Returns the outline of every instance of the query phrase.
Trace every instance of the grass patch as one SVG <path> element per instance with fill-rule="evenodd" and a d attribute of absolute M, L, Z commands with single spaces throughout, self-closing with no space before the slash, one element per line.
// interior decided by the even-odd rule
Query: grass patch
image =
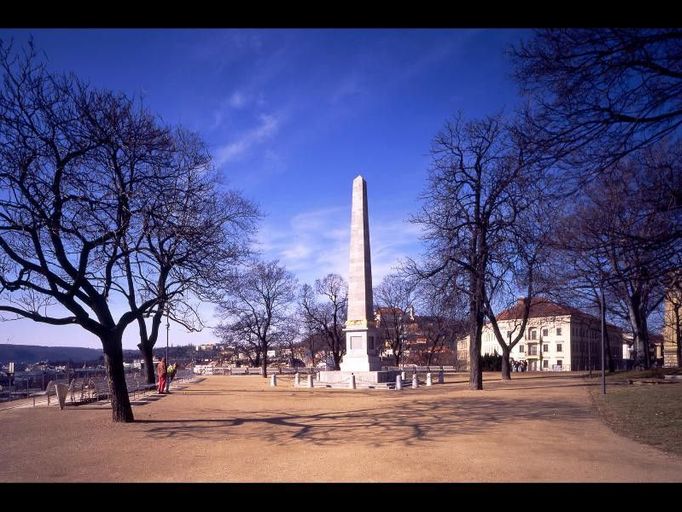
<path fill-rule="evenodd" d="M 601 385 L 589 388 L 592 400 L 601 417 L 608 426 L 618 434 L 656 447 L 667 452 L 682 455 L 682 383 L 670 384 L 631 384 L 614 385 L 617 381 L 621 383 L 630 379 L 654 379 L 659 376 L 655 375 L 656 369 L 643 372 L 625 372 L 610 376 L 607 380 L 607 395 L 601 395 Z"/>

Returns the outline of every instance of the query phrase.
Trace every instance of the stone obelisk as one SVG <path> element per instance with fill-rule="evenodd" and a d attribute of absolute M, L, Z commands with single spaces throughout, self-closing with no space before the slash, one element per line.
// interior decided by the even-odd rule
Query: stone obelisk
<path fill-rule="evenodd" d="M 351 219 L 349 284 L 348 299 L 348 312 L 345 331 L 346 335 L 346 352 L 340 364 L 341 372 L 368 372 L 381 370 L 381 364 L 377 353 L 378 345 L 378 338 L 374 319 L 372 289 L 371 261 L 367 193 L 367 186 L 363 176 L 357 176 L 353 181 Z"/>

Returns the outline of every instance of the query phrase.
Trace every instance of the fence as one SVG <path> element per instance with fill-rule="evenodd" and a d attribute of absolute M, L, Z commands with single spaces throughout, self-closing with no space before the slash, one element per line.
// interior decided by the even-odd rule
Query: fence
<path fill-rule="evenodd" d="M 262 375 L 262 367 L 222 367 L 206 365 L 194 365 L 193 372 L 198 375 L 224 375 L 228 376 L 245 375 Z M 305 374 L 316 374 L 320 369 L 307 367 L 303 368 L 283 367 L 267 367 L 268 374 L 292 375 L 296 373 Z"/>

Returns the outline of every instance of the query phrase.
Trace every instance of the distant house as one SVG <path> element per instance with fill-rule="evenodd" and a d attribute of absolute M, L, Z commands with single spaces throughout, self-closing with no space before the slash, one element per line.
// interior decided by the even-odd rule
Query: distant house
<path fill-rule="evenodd" d="M 416 315 L 413 307 L 409 307 L 404 312 L 397 308 L 382 307 L 375 310 L 375 321 L 384 340 L 381 356 L 386 359 L 393 358 L 391 343 L 397 329 L 402 329 L 403 345 L 403 351 L 402 364 L 435 365 L 453 365 L 456 359 L 455 348 L 455 341 L 452 327 L 442 318 L 430 316 Z M 432 351 L 433 343 L 437 335 L 441 335 L 429 362 L 429 356 Z M 391 359 L 391 364 L 395 363 Z"/>
<path fill-rule="evenodd" d="M 516 361 L 526 361 L 528 371 L 560 371 L 598 369 L 601 364 L 600 348 L 601 344 L 601 323 L 599 318 L 572 307 L 564 305 L 542 298 L 533 299 L 523 337 L 511 352 L 510 357 Z M 519 302 L 498 315 L 498 327 L 507 341 L 518 335 L 523 316 L 523 302 Z M 608 323 L 606 327 L 607 338 L 615 368 L 623 368 L 623 335 L 621 329 Z M 482 330 L 482 354 L 501 354 L 502 350 L 496 339 L 491 325 L 487 323 Z M 468 356 L 468 338 L 458 341 L 458 356 L 460 349 L 465 351 Z"/>

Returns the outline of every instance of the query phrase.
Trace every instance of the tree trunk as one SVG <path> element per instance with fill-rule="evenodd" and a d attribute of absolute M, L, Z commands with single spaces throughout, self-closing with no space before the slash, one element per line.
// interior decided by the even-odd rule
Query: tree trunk
<path fill-rule="evenodd" d="M 262 371 L 261 372 L 263 377 L 267 379 L 267 346 L 264 342 L 263 344 L 262 353 L 262 363 L 261 367 Z"/>
<path fill-rule="evenodd" d="M 104 350 L 104 360 L 106 369 L 111 400 L 112 412 L 112 418 L 114 422 L 133 422 L 134 418 L 127 389 L 123 364 L 123 359 L 121 334 L 110 334 L 108 338 L 101 338 Z"/>
<path fill-rule="evenodd" d="M 651 368 L 652 364 L 651 354 L 650 350 L 649 335 L 648 330 L 647 319 L 640 309 L 639 313 L 640 321 L 640 332 L 638 332 L 638 337 L 641 336 L 642 343 L 644 348 L 645 356 L 645 368 L 647 369 Z"/>
<path fill-rule="evenodd" d="M 609 373 L 615 373 L 615 362 L 612 353 L 610 345 L 610 339 L 608 333 L 608 328 L 605 331 L 605 347 Z"/>
<path fill-rule="evenodd" d="M 142 355 L 144 360 L 146 379 L 147 384 L 154 384 L 156 381 L 155 373 L 155 369 L 153 363 L 153 346 L 150 346 L 148 343 L 142 342 L 137 345 Z"/>
<path fill-rule="evenodd" d="M 510 354 L 510 350 L 507 348 L 502 348 L 502 357 L 501 380 L 511 380 L 511 375 Z"/>
<path fill-rule="evenodd" d="M 426 363 L 426 366 L 431 366 L 432 364 L 434 353 L 433 349 L 428 352 Z"/>
<path fill-rule="evenodd" d="M 630 322 L 635 337 L 635 341 L 640 343 L 642 347 L 644 363 L 645 368 L 649 369 L 651 365 L 651 360 L 649 351 L 648 334 L 646 324 L 646 320 L 643 316 L 640 306 L 641 300 L 637 294 L 631 296 L 628 305 Z"/>
<path fill-rule="evenodd" d="M 470 389 L 475 390 L 482 390 L 481 345 L 481 336 L 484 318 L 482 285 L 473 273 L 471 274 L 470 281 L 471 296 L 469 306 L 470 338 L 469 354 L 470 364 Z"/>

